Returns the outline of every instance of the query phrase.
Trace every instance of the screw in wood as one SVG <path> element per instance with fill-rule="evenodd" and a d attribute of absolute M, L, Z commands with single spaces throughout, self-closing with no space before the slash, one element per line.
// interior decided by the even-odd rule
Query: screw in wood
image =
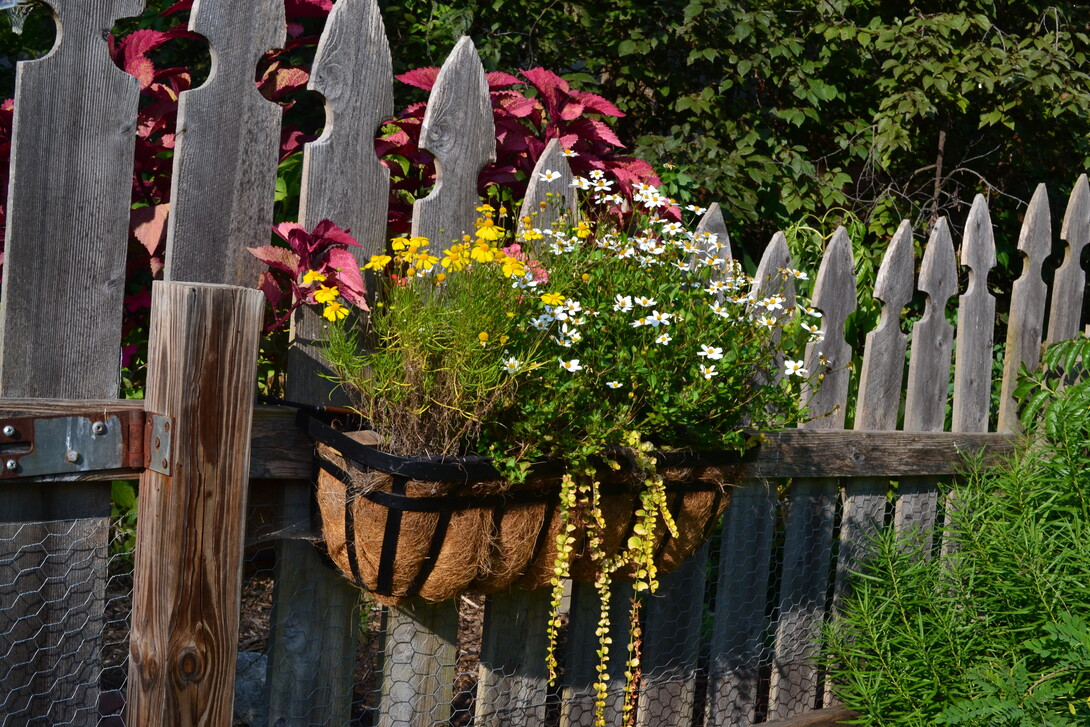
<path fill-rule="evenodd" d="M 18 463 L 15 459 L 10 459 L 5 462 L 5 468 L 9 471 L 16 471 L 18 468 Z"/>
<path fill-rule="evenodd" d="M 92 426 L 92 430 L 93 434 L 100 436 L 106 433 L 107 429 L 104 422 L 94 422 Z"/>
<path fill-rule="evenodd" d="M 14 437 L 16 433 L 15 427 L 11 425 L 5 425 L 2 430 L 3 434 L 8 437 Z"/>

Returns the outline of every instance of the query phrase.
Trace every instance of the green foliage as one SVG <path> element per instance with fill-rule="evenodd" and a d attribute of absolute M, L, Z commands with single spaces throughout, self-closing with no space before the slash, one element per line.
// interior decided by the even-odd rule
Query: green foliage
<path fill-rule="evenodd" d="M 876 539 L 872 557 L 855 577 L 842 616 L 826 632 L 826 651 L 837 696 L 849 707 L 860 711 L 866 725 L 950 724 L 988 726 L 1085 725 L 1090 718 L 1090 596 L 1084 579 L 1090 571 L 1090 477 L 1090 383 L 1081 364 L 1090 353 L 1090 341 L 1082 339 L 1050 347 L 1041 371 L 1025 378 L 1019 390 L 1025 427 L 1034 438 L 1005 465 L 989 469 L 972 468 L 965 484 L 950 491 L 951 524 L 941 530 L 944 553 L 922 553 L 917 545 L 889 529 Z"/>

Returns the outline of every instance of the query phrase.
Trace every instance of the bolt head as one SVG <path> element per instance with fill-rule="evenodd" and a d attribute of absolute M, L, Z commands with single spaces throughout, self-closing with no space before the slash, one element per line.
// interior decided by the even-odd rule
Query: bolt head
<path fill-rule="evenodd" d="M 69 450 L 66 454 L 65 458 L 67 462 L 74 464 L 78 462 L 80 456 L 77 450 Z"/>
<path fill-rule="evenodd" d="M 8 437 L 13 437 L 16 433 L 16 428 L 12 425 L 5 425 L 2 430 L 3 434 Z"/>
<path fill-rule="evenodd" d="M 14 471 L 18 469 L 18 463 L 15 459 L 10 459 L 5 462 L 5 468 L 9 471 Z"/>
<path fill-rule="evenodd" d="M 107 429 L 104 422 L 95 422 L 92 426 L 92 432 L 96 435 L 100 436 L 106 433 Z"/>

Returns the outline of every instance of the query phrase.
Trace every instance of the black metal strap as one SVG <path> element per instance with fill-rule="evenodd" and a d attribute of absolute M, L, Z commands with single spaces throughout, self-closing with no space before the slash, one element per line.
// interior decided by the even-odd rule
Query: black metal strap
<path fill-rule="evenodd" d="M 398 509 L 387 508 L 385 526 L 380 555 L 376 586 L 376 592 L 382 595 L 393 596 L 393 577 L 402 516 L 402 511 Z M 398 476 L 393 476 L 393 491 L 398 494 L 404 495 L 406 482 L 405 478 Z"/>

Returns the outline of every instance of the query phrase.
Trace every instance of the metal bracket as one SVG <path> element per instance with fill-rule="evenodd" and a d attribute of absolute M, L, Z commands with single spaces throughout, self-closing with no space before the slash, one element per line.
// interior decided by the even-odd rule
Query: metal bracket
<path fill-rule="evenodd" d="M 145 453 L 145 468 L 167 476 L 171 476 L 173 457 L 172 437 L 173 429 L 173 418 L 163 415 L 153 414 L 149 412 L 146 420 Z"/>
<path fill-rule="evenodd" d="M 3 464 L 0 478 L 12 478 L 85 472 L 97 470 L 123 469 L 132 465 L 125 445 L 128 438 L 128 422 L 123 423 L 121 414 L 105 413 L 99 416 L 21 417 L 0 419 L 0 460 Z"/>

